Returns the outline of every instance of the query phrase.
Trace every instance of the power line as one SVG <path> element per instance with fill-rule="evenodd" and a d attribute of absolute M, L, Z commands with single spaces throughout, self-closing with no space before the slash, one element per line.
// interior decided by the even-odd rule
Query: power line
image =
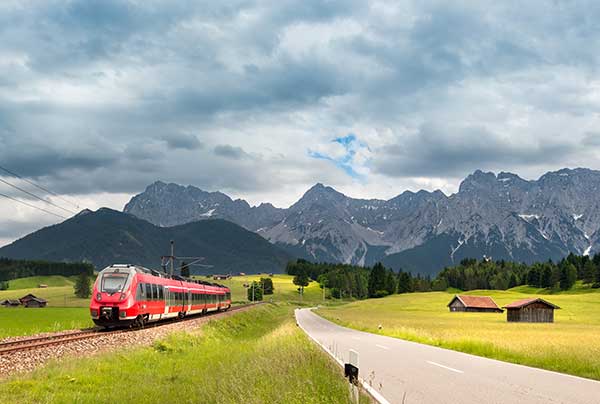
<path fill-rule="evenodd" d="M 1 196 L 19 203 L 23 204 L 32 208 L 37 209 L 46 213 L 59 217 L 63 219 L 67 219 L 67 217 L 65 217 L 56 213 L 47 210 L 28 203 L 12 197 L 4 194 L 0 193 L 0 197 Z"/>
<path fill-rule="evenodd" d="M 39 200 L 49 204 L 60 209 L 72 214 L 77 214 L 77 213 L 62 207 L 52 202 L 38 196 L 11 183 L 0 178 L 0 182 L 4 183 L 12 187 L 33 197 Z"/>
<path fill-rule="evenodd" d="M 0 170 L 2 170 L 13 176 L 22 180 L 30 184 L 43 191 L 53 195 L 58 198 L 71 205 L 78 209 L 79 209 L 79 205 L 72 202 L 68 200 L 54 192 L 38 184 L 33 181 L 29 180 L 18 174 L 4 167 L 0 166 Z"/>

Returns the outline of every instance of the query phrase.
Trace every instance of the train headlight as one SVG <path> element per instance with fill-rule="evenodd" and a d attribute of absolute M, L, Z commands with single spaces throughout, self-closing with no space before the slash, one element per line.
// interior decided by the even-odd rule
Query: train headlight
<path fill-rule="evenodd" d="M 97 293 L 96 298 L 96 300 L 101 301 L 102 299 L 101 293 Z"/>
<path fill-rule="evenodd" d="M 120 299 L 121 301 L 125 299 L 126 295 L 125 293 L 121 293 L 120 295 Z"/>

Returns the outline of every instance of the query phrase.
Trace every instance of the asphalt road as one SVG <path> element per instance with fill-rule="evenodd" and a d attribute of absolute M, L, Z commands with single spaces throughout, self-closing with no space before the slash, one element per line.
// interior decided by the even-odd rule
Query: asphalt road
<path fill-rule="evenodd" d="M 571 403 L 600 404 L 600 382 L 480 357 L 440 348 L 345 328 L 328 321 L 306 309 L 296 310 L 297 323 L 312 337 L 347 363 L 350 348 L 359 353 L 359 376 L 368 382 L 391 403 L 472 404 L 516 403 L 539 404 Z"/>

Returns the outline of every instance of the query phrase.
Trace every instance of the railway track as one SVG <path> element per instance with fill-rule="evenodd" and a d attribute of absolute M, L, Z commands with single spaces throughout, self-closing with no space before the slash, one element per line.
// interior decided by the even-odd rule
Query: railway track
<path fill-rule="evenodd" d="M 0 343 L 0 355 L 5 355 L 18 352 L 33 350 L 50 346 L 59 345 L 76 341 L 98 338 L 103 336 L 138 331 L 140 328 L 126 328 L 122 329 L 110 330 L 95 329 L 91 329 L 72 332 L 41 337 L 36 337 L 6 342 Z M 182 322 L 189 321 L 203 317 L 210 317 L 229 312 L 235 311 L 252 306 L 261 304 L 263 302 L 232 307 L 228 311 L 212 312 L 203 316 L 198 315 L 187 317 L 181 320 L 170 320 L 151 323 L 145 326 L 144 329 L 158 327 L 176 322 Z"/>

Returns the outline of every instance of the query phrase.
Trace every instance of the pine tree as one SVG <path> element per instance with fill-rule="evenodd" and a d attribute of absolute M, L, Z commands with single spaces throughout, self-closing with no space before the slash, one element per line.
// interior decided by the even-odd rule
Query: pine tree
<path fill-rule="evenodd" d="M 368 285 L 369 297 L 380 297 L 384 296 L 388 294 L 386 290 L 386 280 L 387 276 L 385 267 L 378 261 L 372 269 L 369 275 L 369 281 Z"/>
<path fill-rule="evenodd" d="M 89 298 L 91 294 L 90 278 L 87 272 L 82 272 L 77 278 L 74 287 L 74 291 L 76 296 L 80 298 Z"/>

